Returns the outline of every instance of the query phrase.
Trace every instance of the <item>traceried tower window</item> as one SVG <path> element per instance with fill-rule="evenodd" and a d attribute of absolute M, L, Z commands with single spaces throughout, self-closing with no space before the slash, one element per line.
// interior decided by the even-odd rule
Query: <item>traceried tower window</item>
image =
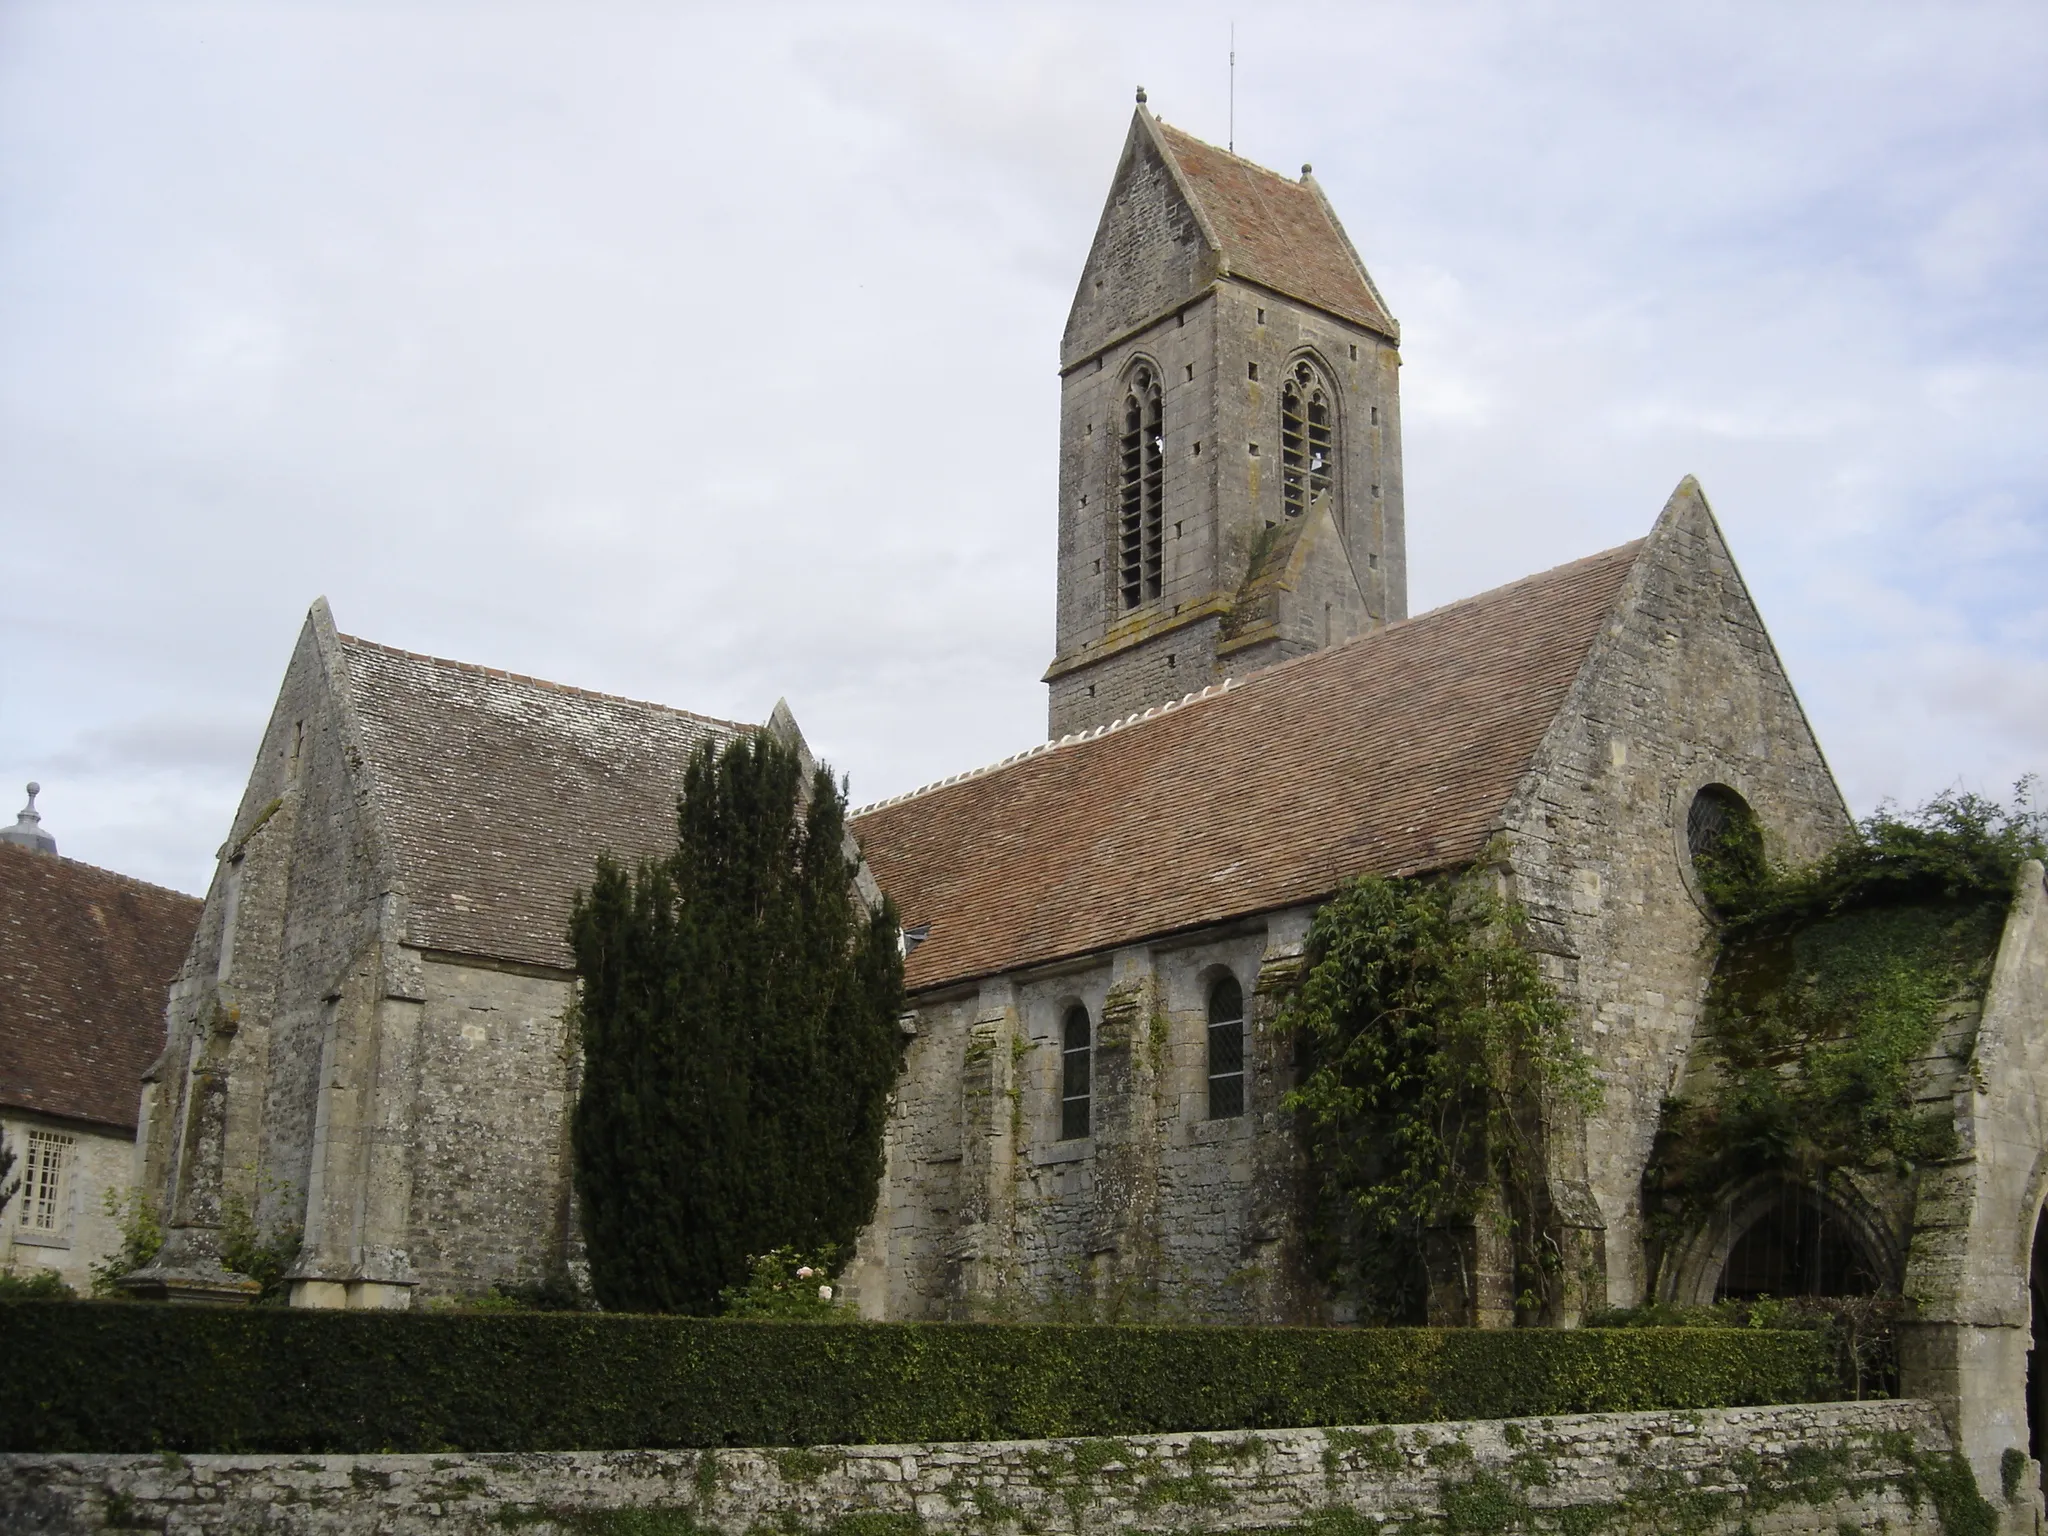
<path fill-rule="evenodd" d="M 1119 448 L 1119 566 L 1122 607 L 1128 609 L 1161 596 L 1163 580 L 1163 483 L 1164 473 L 1163 398 L 1160 383 L 1150 366 L 1141 364 L 1133 371 L 1123 405 L 1123 426 Z"/>
<path fill-rule="evenodd" d="M 1073 1140 L 1090 1136 L 1092 1033 L 1090 1018 L 1086 1007 L 1076 1004 L 1067 1011 L 1063 1022 L 1062 1061 L 1061 1140 Z"/>
<path fill-rule="evenodd" d="M 1281 412 L 1283 508 L 1287 516 L 1298 517 L 1330 489 L 1334 479 L 1335 421 L 1333 391 L 1312 363 L 1303 358 L 1294 364 L 1282 389 Z"/>
<path fill-rule="evenodd" d="M 1209 992 L 1207 1051 L 1208 1077 L 1208 1115 L 1212 1120 L 1241 1116 L 1245 1109 L 1245 1047 L 1243 994 L 1239 982 L 1227 975 L 1214 983 Z"/>
<path fill-rule="evenodd" d="M 66 1165 L 75 1140 L 72 1136 L 33 1130 L 27 1136 L 26 1156 L 18 1193 L 21 1226 L 35 1232 L 58 1233 L 65 1227 L 62 1192 Z"/>

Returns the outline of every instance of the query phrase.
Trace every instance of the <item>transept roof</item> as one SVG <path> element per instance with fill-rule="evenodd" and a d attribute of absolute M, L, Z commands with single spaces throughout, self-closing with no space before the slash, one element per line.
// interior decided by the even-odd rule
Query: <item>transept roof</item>
<path fill-rule="evenodd" d="M 704 738 L 723 741 L 756 727 L 401 650 L 346 635 L 338 637 L 372 784 L 407 887 L 410 941 L 423 947 L 565 970 L 574 963 L 565 938 L 573 894 L 590 883 L 597 851 L 608 849 L 626 863 L 672 849 L 676 802 L 690 755 Z"/>

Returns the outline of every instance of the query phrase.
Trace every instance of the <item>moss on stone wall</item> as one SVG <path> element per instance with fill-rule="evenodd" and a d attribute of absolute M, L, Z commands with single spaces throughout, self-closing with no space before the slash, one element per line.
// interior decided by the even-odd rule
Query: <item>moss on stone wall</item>
<path fill-rule="evenodd" d="M 1761 1176 L 1778 1175 L 1824 1191 L 1835 1176 L 1898 1177 L 1954 1154 L 1956 1139 L 1951 1114 L 1919 1103 L 1928 1061 L 1946 1032 L 1968 1053 L 1968 1026 L 1980 1008 L 2021 863 L 2043 852 L 2042 820 L 2032 812 L 1965 795 L 1947 795 L 1907 815 L 1881 810 L 1810 867 L 1774 870 L 1758 860 L 1720 861 L 1709 873 L 1723 921 L 1718 959 L 1701 1022 L 1702 1056 L 1689 1091 L 1667 1103 L 1644 1183 L 1654 1242 L 1668 1245 L 1734 1190 Z"/>

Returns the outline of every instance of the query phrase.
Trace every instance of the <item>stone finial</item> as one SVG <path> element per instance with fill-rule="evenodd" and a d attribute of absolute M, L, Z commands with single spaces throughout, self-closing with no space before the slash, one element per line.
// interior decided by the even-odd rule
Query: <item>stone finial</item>
<path fill-rule="evenodd" d="M 1312 165 L 1307 162 L 1303 162 L 1301 169 L 1301 174 L 1303 178 L 1309 177 L 1312 173 Z"/>
<path fill-rule="evenodd" d="M 10 828 L 0 829 L 0 839 L 39 853 L 57 854 L 57 843 L 53 836 L 40 828 L 41 817 L 34 802 L 42 786 L 32 781 L 26 785 L 28 802 L 18 814 L 16 825 Z"/>
<path fill-rule="evenodd" d="M 1136 88 L 1136 103 L 1142 106 L 1147 102 L 1147 93 L 1144 87 L 1141 85 Z"/>

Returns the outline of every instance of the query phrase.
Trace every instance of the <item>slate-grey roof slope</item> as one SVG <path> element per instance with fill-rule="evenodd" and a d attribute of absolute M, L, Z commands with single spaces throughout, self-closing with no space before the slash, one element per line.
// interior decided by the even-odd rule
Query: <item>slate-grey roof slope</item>
<path fill-rule="evenodd" d="M 132 1134 L 136 1124 L 142 1072 L 164 1047 L 166 994 L 190 946 L 201 910 L 200 899 L 67 858 L 0 843 L 0 1106 L 102 1125 Z"/>
<path fill-rule="evenodd" d="M 371 780 L 409 898 L 409 940 L 425 948 L 559 969 L 573 966 L 565 930 L 575 890 L 589 884 L 598 852 L 608 849 L 627 863 L 672 847 L 675 805 L 689 756 L 706 737 L 722 742 L 755 727 L 396 649 L 346 635 L 338 636 Z"/>
<path fill-rule="evenodd" d="M 1398 874 L 1457 866 L 1479 853 L 1616 606 L 1641 542 L 1572 563 L 1253 674 L 1228 691 L 869 810 L 852 822 L 870 866 L 907 926 L 930 925 L 929 938 L 910 954 L 905 977 L 912 989 L 931 988 L 1321 898 L 1360 873 Z"/>

